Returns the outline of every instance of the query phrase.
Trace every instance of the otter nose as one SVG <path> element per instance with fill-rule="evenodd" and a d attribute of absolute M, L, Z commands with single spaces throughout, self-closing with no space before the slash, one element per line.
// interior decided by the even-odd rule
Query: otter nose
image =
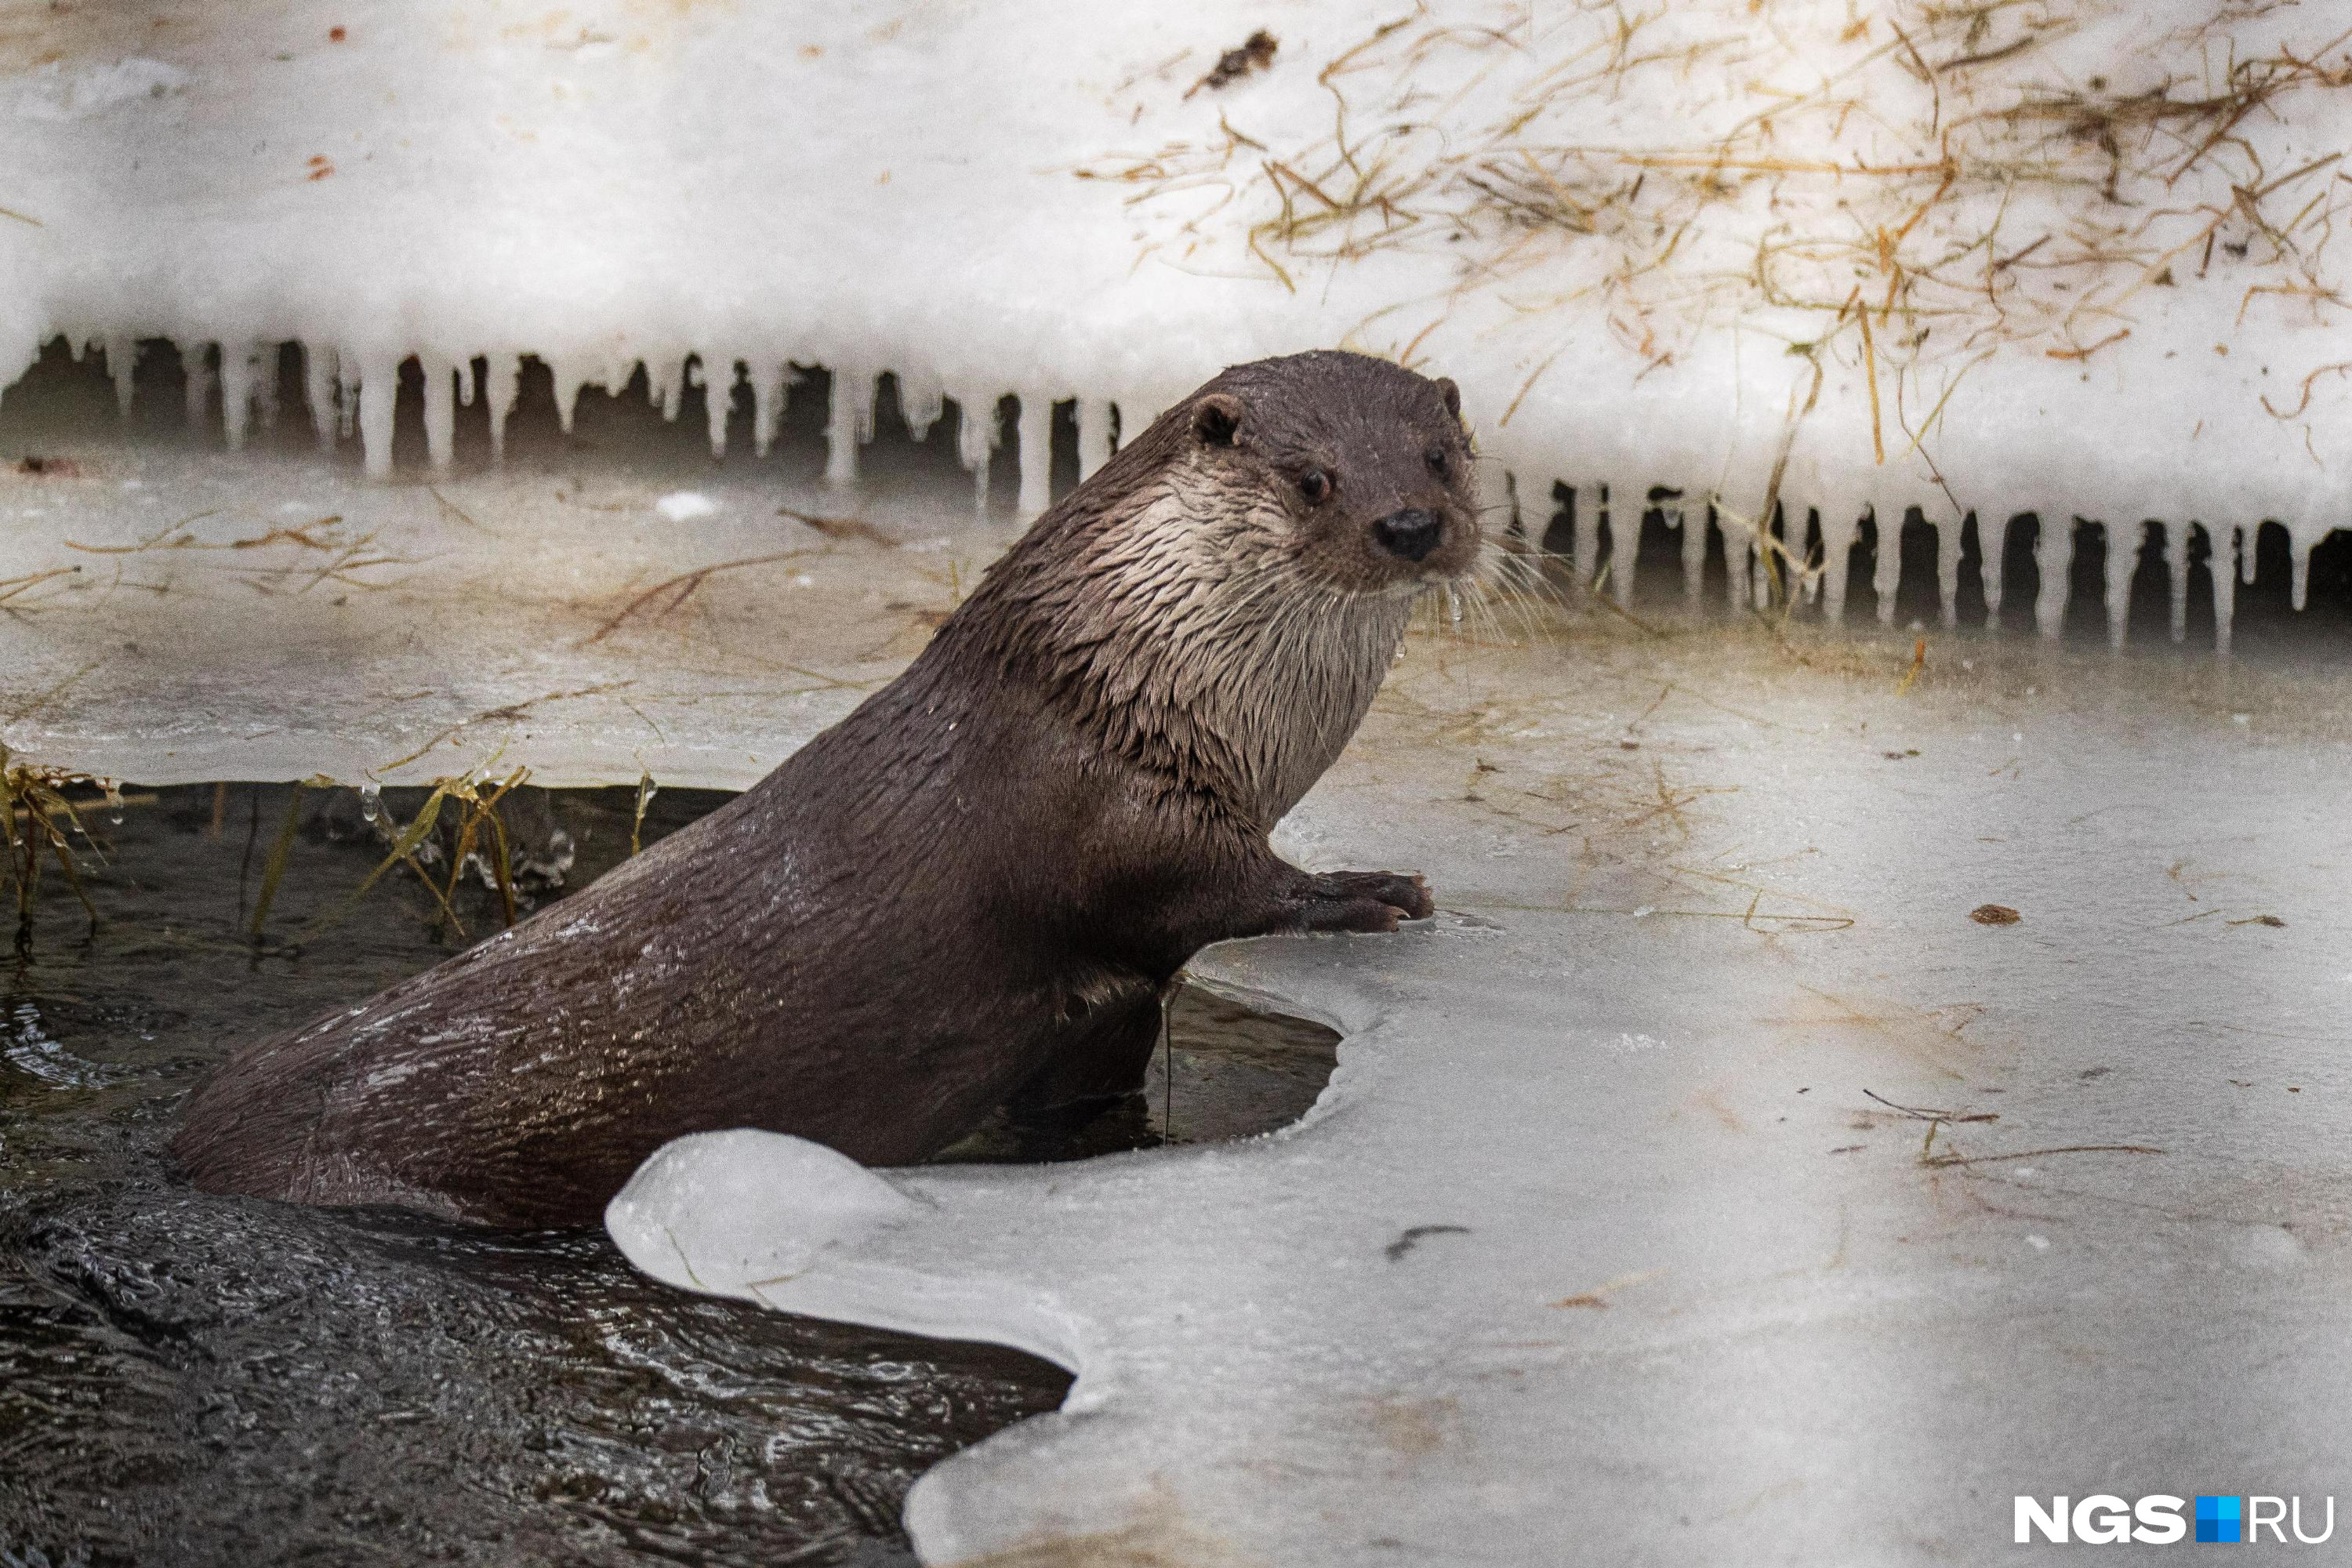
<path fill-rule="evenodd" d="M 1442 519 L 1423 509 L 1403 509 L 1382 518 L 1372 526 L 1375 538 L 1382 548 L 1406 561 L 1419 563 L 1439 545 L 1443 531 Z"/>

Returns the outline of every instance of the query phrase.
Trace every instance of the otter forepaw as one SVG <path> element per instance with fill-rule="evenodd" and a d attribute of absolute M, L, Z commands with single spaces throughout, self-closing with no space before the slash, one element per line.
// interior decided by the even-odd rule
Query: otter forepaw
<path fill-rule="evenodd" d="M 1300 924 L 1307 931 L 1377 932 L 1394 931 L 1402 920 L 1428 918 L 1435 909 L 1423 876 L 1385 872 L 1335 872 L 1315 876 L 1312 895 Z"/>
<path fill-rule="evenodd" d="M 1424 877 L 1419 874 L 1376 871 L 1350 871 L 1320 874 L 1315 878 L 1318 895 L 1342 899 L 1369 898 L 1396 909 L 1405 919 L 1425 919 L 1434 914 L 1434 905 Z"/>

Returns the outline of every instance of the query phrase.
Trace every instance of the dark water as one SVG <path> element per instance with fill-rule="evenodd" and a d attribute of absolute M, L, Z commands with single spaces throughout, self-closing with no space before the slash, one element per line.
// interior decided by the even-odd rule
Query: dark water
<path fill-rule="evenodd" d="M 78 857 L 102 918 L 96 930 L 52 866 L 30 940 L 0 970 L 0 1568 L 72 1564 L 458 1563 L 905 1563 L 898 1507 L 913 1479 L 948 1454 L 1063 1399 L 1066 1373 L 1012 1351 L 856 1330 L 677 1294 L 635 1276 L 598 1231 L 488 1236 L 389 1212 L 323 1212 L 196 1194 L 173 1178 L 162 1154 L 185 1089 L 235 1045 L 381 988 L 498 927 L 500 900 L 473 878 L 451 902 L 467 932 L 451 930 L 419 878 L 404 869 L 350 904 L 384 846 L 353 791 L 307 795 L 258 952 L 246 932 L 291 792 L 240 785 L 132 793 L 118 824 L 85 814 L 100 843 Z M 992 1125 L 954 1152 L 962 1159 L 1050 1159 L 1264 1130 L 1298 1115 L 1328 1075 L 1332 1036 L 1186 992 L 1171 1012 L 1174 1092 L 1158 1068 L 1150 1092 L 1076 1126 Z M 635 803 L 630 791 L 520 795 L 506 804 L 519 868 L 561 863 L 572 888 L 627 854 Z M 643 825 L 647 842 L 719 803 L 718 795 L 662 792 Z M 525 905 L 562 891 L 524 871 Z M 384 805 L 406 821 L 419 796 L 394 792 Z"/>

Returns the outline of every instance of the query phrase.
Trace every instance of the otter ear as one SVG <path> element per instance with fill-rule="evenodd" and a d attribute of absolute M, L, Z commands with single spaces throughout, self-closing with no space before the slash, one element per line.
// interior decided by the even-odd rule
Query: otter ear
<path fill-rule="evenodd" d="M 1450 416 L 1459 420 L 1461 413 L 1460 395 L 1456 384 L 1451 378 L 1440 377 L 1435 383 Z"/>
<path fill-rule="evenodd" d="M 1233 446 L 1244 409 L 1240 400 L 1231 394 L 1216 393 L 1202 396 L 1194 406 L 1192 417 L 1192 430 L 1206 444 L 1222 447 Z"/>

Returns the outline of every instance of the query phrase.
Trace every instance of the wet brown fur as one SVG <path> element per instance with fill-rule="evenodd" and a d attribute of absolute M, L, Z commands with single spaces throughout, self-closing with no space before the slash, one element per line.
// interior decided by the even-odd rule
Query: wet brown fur
<path fill-rule="evenodd" d="M 1278 859 L 1266 834 L 1339 752 L 1369 706 L 1422 588 L 1469 571 L 1479 545 L 1471 460 L 1451 386 L 1357 355 L 1324 352 L 1230 368 L 1139 435 L 1016 542 L 907 671 L 740 797 L 520 926 L 368 1001 L 243 1050 L 195 1096 L 174 1150 L 201 1187 L 324 1204 L 390 1203 L 503 1226 L 587 1223 L 656 1147 L 688 1131 L 752 1125 L 817 1139 L 870 1164 L 906 1163 L 937 1152 L 1008 1099 L 1043 1105 L 1133 1088 L 1149 1058 L 1164 985 L 1207 942 L 1281 931 L 1388 930 L 1432 907 L 1418 879 L 1383 872 L 1311 875 Z M 1442 543 L 1417 563 L 1380 547 L 1374 524 L 1410 507 L 1443 519 Z M 1333 481 L 1318 505 L 1300 489 L 1310 468 Z"/>

